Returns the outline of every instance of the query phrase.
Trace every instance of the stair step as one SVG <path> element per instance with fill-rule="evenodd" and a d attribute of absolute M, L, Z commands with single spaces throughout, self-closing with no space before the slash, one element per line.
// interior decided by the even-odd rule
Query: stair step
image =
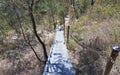
<path fill-rule="evenodd" d="M 66 72 L 47 72 L 42 75 L 74 75 L 74 73 Z"/>

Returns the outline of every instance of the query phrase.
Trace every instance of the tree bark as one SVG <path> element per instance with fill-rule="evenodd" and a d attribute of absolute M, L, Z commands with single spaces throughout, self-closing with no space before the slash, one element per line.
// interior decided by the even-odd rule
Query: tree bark
<path fill-rule="evenodd" d="M 33 31 L 37 39 L 40 43 L 42 46 L 45 58 L 46 61 L 48 57 L 47 54 L 46 47 L 44 43 L 41 39 L 37 33 L 35 20 L 33 14 L 33 10 L 34 0 L 32 0 L 31 6 L 29 6 L 29 11 L 30 15 L 29 13 L 32 23 Z"/>
<path fill-rule="evenodd" d="M 92 0 L 91 3 L 91 5 L 94 5 L 95 1 L 96 0 Z"/>
<path fill-rule="evenodd" d="M 21 32 L 26 43 L 30 46 L 38 60 L 41 62 L 45 62 L 41 60 L 32 46 L 29 39 L 26 38 L 24 31 L 22 27 L 21 21 L 20 12 L 18 9 L 16 4 L 14 0 L 13 3 L 14 1 L 14 5 L 13 6 L 17 16 L 19 23 L 19 27 L 20 25 Z"/>
<path fill-rule="evenodd" d="M 53 12 L 52 8 L 50 8 L 51 12 L 52 20 L 52 24 L 54 25 L 54 29 L 55 31 L 56 27 L 54 15 L 54 10 Z"/>
<path fill-rule="evenodd" d="M 73 0 L 73 7 L 76 19 L 78 19 L 79 18 L 77 10 L 75 7 L 75 1 Z"/>
<path fill-rule="evenodd" d="M 70 5 L 73 5 L 73 0 L 69 0 Z"/>

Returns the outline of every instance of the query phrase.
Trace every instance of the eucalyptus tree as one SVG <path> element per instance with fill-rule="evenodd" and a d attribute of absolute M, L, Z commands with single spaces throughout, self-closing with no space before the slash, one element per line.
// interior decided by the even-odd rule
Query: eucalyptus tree
<path fill-rule="evenodd" d="M 16 30 L 17 33 L 24 33 L 22 27 L 23 29 L 24 24 L 26 24 L 26 25 L 29 29 L 29 25 L 33 26 L 32 27 L 33 32 L 35 36 L 39 42 L 43 49 L 43 53 L 44 53 L 45 60 L 47 59 L 47 55 L 45 43 L 42 41 L 41 36 L 40 38 L 37 32 L 36 27 L 36 26 L 38 22 L 38 20 L 36 23 L 36 19 L 37 17 L 35 16 L 40 14 L 36 12 L 41 12 L 41 10 L 38 10 L 37 7 L 39 8 L 42 6 L 39 6 L 41 2 L 45 1 L 43 0 L 16 0 L 18 1 L 14 0 L 1 0 L 0 4 L 0 8 L 1 12 L 0 13 L 3 15 L 0 15 L 1 18 L 4 18 L 0 20 L 4 22 L 1 22 L 4 24 L 2 25 L 0 25 L 0 32 L 3 33 L 1 32 L 3 28 L 4 30 L 5 26 L 4 25 L 7 25 L 12 28 Z M 35 50 L 34 53 L 36 54 Z M 29 45 L 31 45 L 30 42 Z"/>
<path fill-rule="evenodd" d="M 32 25 L 33 32 L 39 42 L 40 43 L 43 49 L 43 52 L 45 57 L 45 61 L 47 59 L 47 51 L 46 51 L 46 47 L 45 44 L 39 36 L 37 32 L 37 29 L 36 29 L 38 27 L 36 26 L 36 21 L 35 22 L 34 11 L 35 11 L 35 7 L 39 1 L 39 0 L 31 0 L 31 1 L 30 0 L 28 1 L 28 0 L 24 0 L 24 1 L 22 0 L 22 3 L 25 4 L 24 6 L 28 10 L 28 13 L 29 15 L 28 16 L 31 19 L 31 25 Z M 26 5 L 26 6 L 25 6 Z"/>
<path fill-rule="evenodd" d="M 94 5 L 95 1 L 96 0 L 91 0 L 91 5 Z"/>

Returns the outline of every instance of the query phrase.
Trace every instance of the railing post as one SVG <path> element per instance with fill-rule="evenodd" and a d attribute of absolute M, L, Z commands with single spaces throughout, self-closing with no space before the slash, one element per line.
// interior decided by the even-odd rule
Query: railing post
<path fill-rule="evenodd" d="M 68 26 L 67 31 L 67 45 L 69 45 L 69 34 L 70 26 Z"/>
<path fill-rule="evenodd" d="M 120 47 L 118 46 L 114 46 L 113 45 L 112 50 L 110 57 L 107 62 L 105 70 L 104 75 L 109 75 L 113 65 L 119 53 L 120 49 Z"/>

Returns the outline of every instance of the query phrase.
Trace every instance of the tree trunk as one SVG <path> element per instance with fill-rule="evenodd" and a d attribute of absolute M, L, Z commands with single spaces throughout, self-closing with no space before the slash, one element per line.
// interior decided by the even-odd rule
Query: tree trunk
<path fill-rule="evenodd" d="M 78 13 L 75 7 L 75 1 L 73 0 L 73 7 L 76 19 L 78 19 L 79 18 Z"/>
<path fill-rule="evenodd" d="M 47 55 L 46 47 L 44 43 L 41 39 L 37 33 L 35 20 L 32 12 L 32 8 L 30 6 L 29 10 L 30 8 L 30 16 L 32 23 L 33 31 L 36 37 L 42 46 L 44 53 L 45 59 L 46 61 L 48 56 Z"/>
<path fill-rule="evenodd" d="M 95 1 L 96 0 L 92 0 L 91 3 L 91 5 L 94 5 Z"/>
<path fill-rule="evenodd" d="M 65 35 L 66 29 L 65 28 L 65 16 L 64 12 L 62 12 L 61 17 L 62 17 L 61 20 L 61 25 L 63 25 L 64 26 L 63 30 L 64 28 L 64 37 Z"/>
<path fill-rule="evenodd" d="M 73 5 L 73 0 L 69 0 L 70 5 Z"/>
<path fill-rule="evenodd" d="M 54 25 L 54 29 L 55 31 L 56 27 L 54 15 L 54 10 L 53 12 L 52 8 L 50 8 L 51 12 L 52 20 L 52 24 Z"/>
<path fill-rule="evenodd" d="M 33 10 L 34 0 L 32 0 L 31 6 L 29 6 L 29 13 L 32 23 L 33 31 L 38 41 L 39 41 L 42 46 L 45 58 L 46 61 L 48 57 L 47 54 L 45 43 L 43 42 L 37 33 L 35 20 L 33 14 Z"/>
<path fill-rule="evenodd" d="M 20 27 L 21 31 L 21 32 L 26 43 L 30 46 L 38 60 L 41 62 L 44 62 L 42 61 L 41 60 L 32 46 L 29 39 L 26 38 L 24 31 L 22 27 L 20 15 L 20 11 L 19 11 L 15 2 L 16 1 L 12 1 L 14 2 L 14 5 L 13 6 L 16 13 L 17 17 L 19 23 L 18 23 Z"/>

